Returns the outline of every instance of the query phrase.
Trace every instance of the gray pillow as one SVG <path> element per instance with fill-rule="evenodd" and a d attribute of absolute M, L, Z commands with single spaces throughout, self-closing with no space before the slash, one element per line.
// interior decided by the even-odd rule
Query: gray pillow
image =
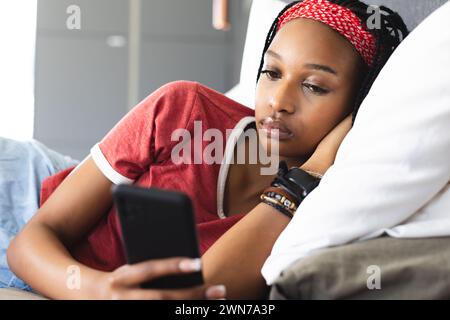
<path fill-rule="evenodd" d="M 274 283 L 270 292 L 270 299 L 450 299 L 450 238 L 404 239 L 399 239 L 388 237 L 383 237 L 375 239 L 321 250 L 314 255 L 299 260 L 286 269 Z"/>

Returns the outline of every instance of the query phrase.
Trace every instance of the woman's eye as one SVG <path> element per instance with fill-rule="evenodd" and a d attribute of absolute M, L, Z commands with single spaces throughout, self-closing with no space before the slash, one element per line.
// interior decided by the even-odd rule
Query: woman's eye
<path fill-rule="evenodd" d="M 261 71 L 262 74 L 266 74 L 267 78 L 271 80 L 279 79 L 279 75 L 278 72 L 270 70 L 265 70 Z"/>
<path fill-rule="evenodd" d="M 310 91 L 315 94 L 322 95 L 323 95 L 329 92 L 329 91 L 318 86 L 306 83 L 304 83 L 303 86 L 307 88 Z"/>

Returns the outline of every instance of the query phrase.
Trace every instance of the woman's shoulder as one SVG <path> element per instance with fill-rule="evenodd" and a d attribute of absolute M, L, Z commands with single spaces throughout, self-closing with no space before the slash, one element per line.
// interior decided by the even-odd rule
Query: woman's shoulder
<path fill-rule="evenodd" d="M 199 97 L 209 101 L 208 107 L 209 111 L 214 112 L 226 113 L 229 117 L 234 118 L 238 121 L 242 118 L 248 116 L 254 116 L 254 110 L 228 97 L 224 94 L 212 88 L 207 86 L 200 83 L 196 83 Z"/>
<path fill-rule="evenodd" d="M 160 123 L 164 123 L 165 131 L 169 131 L 170 128 L 183 128 L 190 130 L 194 128 L 196 121 L 202 121 L 202 127 L 215 128 L 220 130 L 231 129 L 242 119 L 246 117 L 254 117 L 254 110 L 228 97 L 224 94 L 210 87 L 195 81 L 180 80 L 180 81 L 169 82 L 161 87 L 151 95 L 163 99 L 165 107 L 160 109 L 158 118 Z"/>
<path fill-rule="evenodd" d="M 204 84 L 195 81 L 181 80 L 177 80 L 163 85 L 147 97 L 142 103 L 143 106 L 151 107 L 156 102 L 162 102 L 163 108 L 158 108 L 159 118 L 165 120 L 169 118 L 177 122 L 198 120 L 203 117 L 221 119 L 224 121 L 231 120 L 231 122 L 237 122 L 244 117 L 250 116 L 254 116 L 254 110 L 228 97 L 224 94 Z M 168 121 L 164 121 L 166 125 Z"/>

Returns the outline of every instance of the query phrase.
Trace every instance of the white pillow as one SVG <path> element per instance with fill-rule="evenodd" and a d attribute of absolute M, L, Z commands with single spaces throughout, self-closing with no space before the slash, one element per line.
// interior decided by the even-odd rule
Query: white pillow
<path fill-rule="evenodd" d="M 260 61 L 267 34 L 274 20 L 282 9 L 288 4 L 279 0 L 254 0 L 251 7 L 242 62 L 240 77 L 240 83 L 228 92 L 227 96 L 251 108 L 254 108 L 255 101 L 256 79 Z"/>
<path fill-rule="evenodd" d="M 321 183 L 301 205 L 292 221 L 278 239 L 270 256 L 263 267 L 262 272 L 267 282 L 271 284 L 281 271 L 298 259 L 310 255 L 314 250 L 380 236 L 384 232 L 393 237 L 412 238 L 450 236 L 450 34 L 448 30 L 450 14 L 450 3 L 446 3 L 429 17 L 410 34 L 394 53 L 380 74 L 362 105 L 354 126 L 342 144 L 334 164 L 325 175 Z"/>

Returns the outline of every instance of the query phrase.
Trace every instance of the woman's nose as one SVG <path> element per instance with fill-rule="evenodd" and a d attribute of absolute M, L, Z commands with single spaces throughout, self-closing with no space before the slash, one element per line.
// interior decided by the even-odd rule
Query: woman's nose
<path fill-rule="evenodd" d="M 294 113 L 296 106 L 295 98 L 295 94 L 292 88 L 290 88 L 289 84 L 279 84 L 274 90 L 270 98 L 270 105 L 272 109 L 276 112 L 281 112 Z"/>

